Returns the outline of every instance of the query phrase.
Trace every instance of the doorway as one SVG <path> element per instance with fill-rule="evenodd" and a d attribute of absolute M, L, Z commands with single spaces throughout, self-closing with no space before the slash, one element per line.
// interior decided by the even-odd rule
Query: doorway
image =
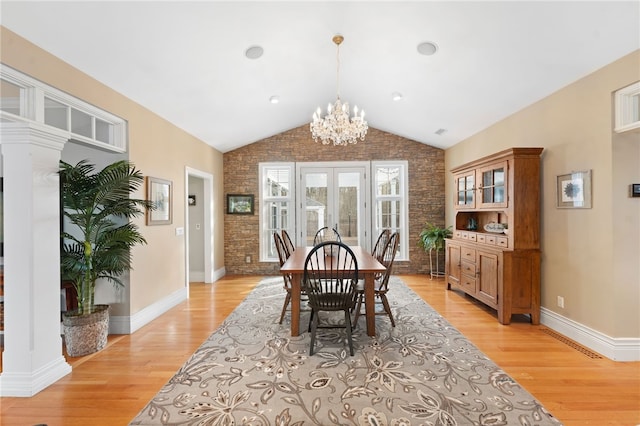
<path fill-rule="evenodd" d="M 214 243 L 213 208 L 213 175 L 187 167 L 185 173 L 185 178 L 187 199 L 185 216 L 186 220 L 185 244 L 186 286 L 191 282 L 214 283 Z"/>
<path fill-rule="evenodd" d="M 366 246 L 367 236 L 366 230 L 369 229 L 370 215 L 367 209 L 368 204 L 367 177 L 368 162 L 349 162 L 347 163 L 301 163 L 297 165 L 300 182 L 297 198 L 300 202 L 300 209 L 297 209 L 297 221 L 301 228 L 301 232 L 306 246 L 312 246 L 314 237 L 317 230 L 326 226 L 337 230 L 345 243 L 353 246 Z"/>

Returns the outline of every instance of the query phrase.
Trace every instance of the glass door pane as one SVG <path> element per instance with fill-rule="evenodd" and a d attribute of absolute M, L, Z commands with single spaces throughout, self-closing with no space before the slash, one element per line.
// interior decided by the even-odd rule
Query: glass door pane
<path fill-rule="evenodd" d="M 357 172 L 342 172 L 337 169 L 338 193 L 338 207 L 337 211 L 338 215 L 337 229 L 344 243 L 354 246 L 359 244 L 360 212 L 359 206 L 361 201 L 361 173 Z"/>
<path fill-rule="evenodd" d="M 302 166 L 300 172 L 302 181 L 300 186 L 304 192 L 301 196 L 301 205 L 302 211 L 301 224 L 306 246 L 312 246 L 316 232 L 323 227 L 336 228 L 339 233 L 343 242 L 353 246 L 365 244 L 364 237 L 365 233 L 364 208 L 365 169 L 356 167 L 306 167 Z"/>
<path fill-rule="evenodd" d="M 328 220 L 330 220 L 328 208 L 329 196 L 328 198 L 329 186 L 329 175 L 327 171 L 320 171 L 316 172 L 311 172 L 303 173 L 304 189 L 305 193 L 303 202 L 305 226 L 306 246 L 312 246 L 314 237 L 317 231 L 321 228 L 326 226 L 330 226 Z"/>

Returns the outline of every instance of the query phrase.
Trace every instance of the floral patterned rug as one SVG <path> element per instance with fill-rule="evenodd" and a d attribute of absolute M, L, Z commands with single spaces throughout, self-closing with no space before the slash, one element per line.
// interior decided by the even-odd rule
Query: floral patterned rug
<path fill-rule="evenodd" d="M 386 316 L 376 316 L 376 339 L 366 336 L 364 316 L 354 331 L 355 356 L 350 357 L 344 329 L 318 329 L 314 356 L 309 357 L 308 311 L 301 314 L 301 325 L 305 332 L 297 337 L 290 337 L 288 315 L 281 326 L 278 322 L 284 296 L 281 277 L 268 277 L 261 282 L 132 421 L 129 425 L 372 425 L 380 426 L 437 425 L 557 425 L 561 424 L 531 395 L 489 359 L 397 277 L 393 277 L 388 295 L 396 322 L 394 329 Z M 344 319 L 342 312 L 333 317 L 321 316 L 322 320 L 336 323 Z"/>

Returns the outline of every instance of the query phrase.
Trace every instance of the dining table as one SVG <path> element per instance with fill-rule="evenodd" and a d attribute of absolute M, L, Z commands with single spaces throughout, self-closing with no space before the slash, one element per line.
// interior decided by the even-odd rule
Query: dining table
<path fill-rule="evenodd" d="M 353 252 L 357 262 L 359 278 L 364 278 L 365 313 L 367 334 L 369 336 L 375 336 L 375 277 L 377 274 L 384 273 L 386 269 L 374 256 L 361 246 L 351 246 L 349 247 Z M 314 247 L 297 247 L 285 262 L 280 269 L 281 274 L 290 274 L 291 278 L 291 336 L 298 336 L 300 333 L 301 284 L 304 275 L 305 263 L 307 256 Z"/>

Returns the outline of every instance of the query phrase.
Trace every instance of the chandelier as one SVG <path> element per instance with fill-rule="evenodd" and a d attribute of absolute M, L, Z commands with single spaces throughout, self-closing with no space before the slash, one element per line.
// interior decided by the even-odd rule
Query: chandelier
<path fill-rule="evenodd" d="M 324 145 L 332 143 L 335 145 L 345 145 L 357 143 L 358 139 L 364 140 L 366 134 L 368 129 L 368 125 L 364 118 L 364 112 L 362 109 L 358 115 L 358 107 L 354 105 L 354 116 L 350 118 L 349 106 L 347 102 L 342 102 L 340 98 L 339 72 L 340 68 L 339 48 L 344 39 L 342 35 L 335 35 L 332 40 L 337 46 L 337 99 L 333 105 L 329 104 L 327 110 L 327 114 L 323 119 L 321 115 L 323 113 L 319 107 L 313 115 L 313 120 L 310 125 L 311 134 L 315 142 L 321 141 Z"/>

